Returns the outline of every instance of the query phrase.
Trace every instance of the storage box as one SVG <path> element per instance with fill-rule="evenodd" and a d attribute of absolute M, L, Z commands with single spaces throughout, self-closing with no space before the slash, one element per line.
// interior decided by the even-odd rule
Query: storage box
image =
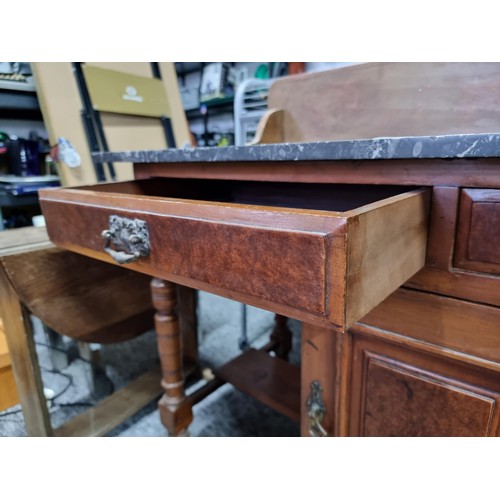
<path fill-rule="evenodd" d="M 228 63 L 211 63 L 204 66 L 200 89 L 200 101 L 203 102 L 214 99 L 225 97 L 228 91 L 231 87 L 228 80 L 229 71 L 230 67 Z"/>

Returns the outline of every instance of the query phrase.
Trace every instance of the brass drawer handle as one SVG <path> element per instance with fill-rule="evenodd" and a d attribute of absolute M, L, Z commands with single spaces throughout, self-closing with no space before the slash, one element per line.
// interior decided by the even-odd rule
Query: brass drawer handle
<path fill-rule="evenodd" d="M 311 392 L 306 404 L 308 412 L 308 424 L 309 434 L 314 437 L 325 437 L 328 435 L 322 424 L 323 419 L 326 413 L 326 407 L 322 397 L 322 392 L 323 390 L 319 381 L 315 380 L 311 382 Z"/>
<path fill-rule="evenodd" d="M 109 229 L 102 231 L 102 236 L 105 240 L 104 251 L 110 255 L 118 264 L 127 264 L 136 261 L 142 257 L 148 257 L 150 253 L 149 235 L 146 222 L 138 219 L 132 219 L 111 215 L 109 218 Z M 116 249 L 111 248 L 112 244 Z"/>

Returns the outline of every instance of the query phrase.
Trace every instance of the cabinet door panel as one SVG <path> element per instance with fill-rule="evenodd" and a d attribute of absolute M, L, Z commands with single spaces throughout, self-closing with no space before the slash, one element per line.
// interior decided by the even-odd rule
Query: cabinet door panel
<path fill-rule="evenodd" d="M 404 349 L 391 344 L 355 336 L 353 354 L 354 358 L 352 379 L 351 416 L 351 434 L 367 436 L 481 436 L 496 435 L 498 431 L 498 402 L 500 398 L 500 375 L 450 361 Z"/>

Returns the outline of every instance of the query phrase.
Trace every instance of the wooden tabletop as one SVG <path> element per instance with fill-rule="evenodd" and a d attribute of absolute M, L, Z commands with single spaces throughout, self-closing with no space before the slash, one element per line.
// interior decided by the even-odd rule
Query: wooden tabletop
<path fill-rule="evenodd" d="M 6 230 L 4 231 L 0 231 L 0 257 L 31 251 L 55 247 L 50 241 L 45 227 L 38 227 L 30 226 L 26 227 Z"/>

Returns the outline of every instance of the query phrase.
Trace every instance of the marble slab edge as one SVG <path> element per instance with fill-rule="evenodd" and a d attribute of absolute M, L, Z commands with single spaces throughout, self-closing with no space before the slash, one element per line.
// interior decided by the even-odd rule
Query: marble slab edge
<path fill-rule="evenodd" d="M 296 143 L 286 143 L 263 145 L 219 147 L 202 147 L 198 148 L 132 151 L 93 153 L 93 159 L 98 162 L 167 163 L 198 162 L 266 162 L 337 160 L 367 160 L 437 158 L 446 159 L 500 157 L 500 132 L 489 134 L 465 134 L 434 136 L 402 137 L 394 137 L 324 142 Z"/>

